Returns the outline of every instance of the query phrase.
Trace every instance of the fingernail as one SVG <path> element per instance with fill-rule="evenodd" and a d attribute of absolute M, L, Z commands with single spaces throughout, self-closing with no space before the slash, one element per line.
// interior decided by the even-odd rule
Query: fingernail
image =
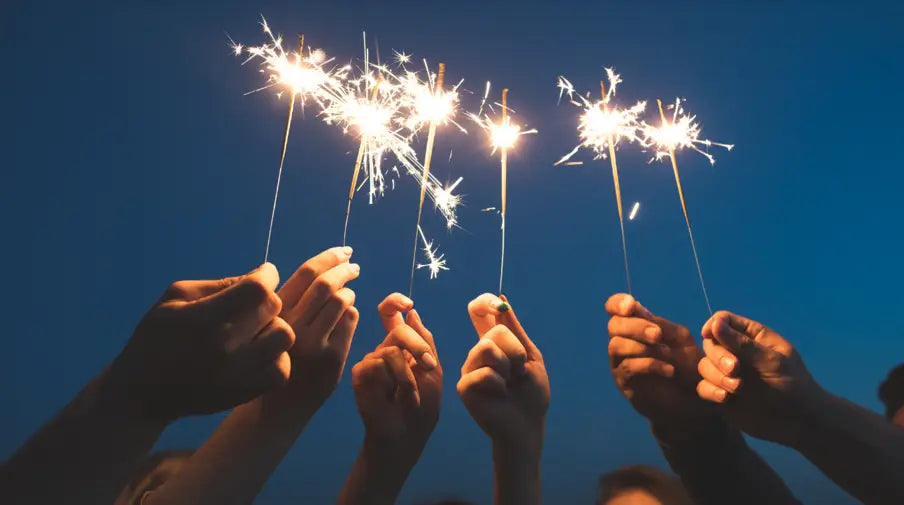
<path fill-rule="evenodd" d="M 662 368 L 664 373 L 669 377 L 673 376 L 675 371 L 674 366 L 670 364 L 664 364 Z"/>
<path fill-rule="evenodd" d="M 353 251 L 352 247 L 348 246 L 346 246 L 342 248 L 342 252 L 348 257 L 350 257 L 352 255 Z"/>
<path fill-rule="evenodd" d="M 424 352 L 421 356 L 421 362 L 424 367 L 428 370 L 432 370 L 437 367 L 437 361 L 430 352 Z"/>
<path fill-rule="evenodd" d="M 356 264 L 357 263 L 353 263 L 349 265 L 353 273 L 357 274 L 360 273 L 360 265 Z"/>
<path fill-rule="evenodd" d="M 624 298 L 620 304 L 620 308 L 623 314 L 630 314 L 634 306 L 635 300 L 630 294 Z"/>
<path fill-rule="evenodd" d="M 721 381 L 723 388 L 733 392 L 737 390 L 740 384 L 740 382 L 738 378 L 723 377 Z"/>
<path fill-rule="evenodd" d="M 716 397 L 720 402 L 725 400 L 727 396 L 727 394 L 725 390 L 719 389 L 715 392 Z"/>
<path fill-rule="evenodd" d="M 733 371 L 735 364 L 735 359 L 725 356 L 720 360 L 722 371 L 726 373 L 730 373 Z"/>
<path fill-rule="evenodd" d="M 651 326 L 652 327 L 647 327 L 644 331 L 644 335 L 650 340 L 655 342 L 659 339 L 661 335 L 661 331 L 659 327 L 655 327 Z"/>
<path fill-rule="evenodd" d="M 505 312 L 509 310 L 510 306 L 504 301 L 500 300 L 494 301 L 493 306 L 497 311 L 501 312 Z"/>

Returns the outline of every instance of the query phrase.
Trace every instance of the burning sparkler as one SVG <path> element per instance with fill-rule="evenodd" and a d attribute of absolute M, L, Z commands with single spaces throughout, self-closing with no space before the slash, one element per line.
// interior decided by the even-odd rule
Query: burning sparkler
<path fill-rule="evenodd" d="M 438 71 L 435 77 L 427 70 L 427 78 L 426 82 L 419 79 L 416 73 L 408 72 L 402 80 L 403 95 L 409 115 L 404 125 L 415 135 L 424 125 L 428 125 L 428 134 L 424 159 L 422 166 L 421 185 L 412 258 L 409 288 L 409 299 L 412 295 L 417 252 L 417 243 L 424 200 L 430 179 L 430 169 L 437 127 L 451 122 L 464 131 L 453 119 L 457 107 L 458 99 L 457 89 L 461 82 L 450 90 L 444 90 L 445 64 L 439 63 Z M 445 202 L 451 203 L 450 199 Z"/>
<path fill-rule="evenodd" d="M 516 142 L 521 135 L 538 133 L 536 129 L 522 131 L 519 125 L 512 123 L 507 105 L 507 98 L 508 88 L 502 90 L 501 119 L 498 123 L 493 121 L 488 114 L 480 117 L 480 113 L 468 115 L 482 128 L 488 132 L 493 155 L 498 150 L 500 151 L 501 171 L 501 229 L 501 251 L 499 285 L 499 293 L 502 294 L 502 282 L 504 270 L 505 248 L 505 219 L 507 200 L 507 154 L 509 149 L 513 148 Z M 490 84 L 488 81 L 480 112 L 484 107 L 490 88 Z"/>
<path fill-rule="evenodd" d="M 417 231 L 424 245 L 423 249 L 428 260 L 428 263 L 424 264 L 417 264 L 417 269 L 426 268 L 429 270 L 431 279 L 435 279 L 437 276 L 440 270 L 448 271 L 449 269 L 444 258 L 444 254 L 437 255 L 437 250 L 432 241 L 428 241 L 424 235 L 420 226 L 418 226 Z"/>
<path fill-rule="evenodd" d="M 311 50 L 307 56 L 304 55 L 304 34 L 298 34 L 298 51 L 294 53 L 286 52 L 282 44 L 282 37 L 274 34 L 262 16 L 262 30 L 270 37 L 270 42 L 259 46 L 246 46 L 230 41 L 235 56 L 248 55 L 243 64 L 256 59 L 261 60 L 261 72 L 268 75 L 267 84 L 248 93 L 252 93 L 279 86 L 281 92 L 288 91 L 290 95 L 276 184 L 265 250 L 265 262 L 268 258 L 276 207 L 281 179 L 296 99 L 303 104 L 308 97 L 322 105 L 321 98 L 324 91 L 339 84 L 347 69 L 325 69 L 332 60 L 327 60 L 324 53 L 319 50 Z"/>
<path fill-rule="evenodd" d="M 709 313 L 713 314 L 705 284 L 693 235 L 679 173 L 675 154 L 677 150 L 691 148 L 703 155 L 714 165 L 716 159 L 710 154 L 702 150 L 697 146 L 709 147 L 714 145 L 731 150 L 734 146 L 730 144 L 715 143 L 705 139 L 699 139 L 700 131 L 700 126 L 695 120 L 696 116 L 687 114 L 680 105 L 682 100 L 678 98 L 673 106 L 673 113 L 670 121 L 667 117 L 661 101 L 657 99 L 661 120 L 660 127 L 655 127 L 645 123 L 642 125 L 643 143 L 655 150 L 654 159 L 659 160 L 666 156 L 670 158 L 675 178 L 680 200 L 688 231 L 700 283 Z"/>
<path fill-rule="evenodd" d="M 621 108 L 611 105 L 611 101 L 615 94 L 617 85 L 622 81 L 612 68 L 606 68 L 609 88 L 607 92 L 604 81 L 600 81 L 601 93 L 601 100 L 595 103 L 587 97 L 577 95 L 581 102 L 574 100 L 574 87 L 566 78 L 560 77 L 558 83 L 559 99 L 566 95 L 571 103 L 584 109 L 584 113 L 580 117 L 578 129 L 580 142 L 574 149 L 559 160 L 555 165 L 564 163 L 571 164 L 570 159 L 582 147 L 591 149 L 595 154 L 595 159 L 605 159 L 608 155 L 611 167 L 617 206 L 620 223 L 624 262 L 628 292 L 632 292 L 627 256 L 623 209 L 616 156 L 616 149 L 620 141 L 633 142 L 639 141 L 638 132 L 639 125 L 638 116 L 645 110 L 646 102 L 640 101 L 629 108 Z"/>

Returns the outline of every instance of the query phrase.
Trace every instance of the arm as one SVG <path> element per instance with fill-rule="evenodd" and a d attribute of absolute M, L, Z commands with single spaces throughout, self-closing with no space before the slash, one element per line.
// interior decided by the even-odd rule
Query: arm
<path fill-rule="evenodd" d="M 265 332 L 258 333 L 279 313 L 279 301 L 273 290 L 278 282 L 278 274 L 272 265 L 266 264 L 245 276 L 209 281 L 180 281 L 171 285 L 162 298 L 141 320 L 126 346 L 110 367 L 91 383 L 55 418 L 13 455 L 0 472 L 0 485 L 3 495 L 31 502 L 56 503 L 111 503 L 169 422 L 187 415 L 219 411 L 246 401 L 276 384 L 264 363 L 255 360 L 262 348 L 275 344 Z"/>
<path fill-rule="evenodd" d="M 395 292 L 385 298 L 377 308 L 388 335 L 374 352 L 367 354 L 352 370 L 352 382 L 359 411 L 365 426 L 365 438 L 364 443 L 337 501 L 337 505 L 391 505 L 395 502 L 411 470 L 417 462 L 438 420 L 441 401 L 443 372 L 432 335 L 423 324 L 410 299 Z M 403 319 L 401 312 L 408 310 L 407 318 Z"/>
<path fill-rule="evenodd" d="M 462 376 L 457 386 L 459 395 L 471 415 L 492 441 L 494 469 L 494 504 L 499 505 L 539 505 L 542 501 L 541 476 L 541 456 L 545 430 L 545 416 L 550 400 L 550 388 L 543 358 L 539 350 L 528 336 L 505 298 L 484 294 L 472 301 L 467 309 L 479 337 L 478 343 L 472 348 L 462 369 Z"/>
<path fill-rule="evenodd" d="M 690 496 L 698 505 L 713 505 L 727 503 L 748 504 L 800 505 L 785 483 L 764 460 L 749 447 L 739 431 L 731 427 L 720 416 L 715 415 L 683 433 L 676 433 L 668 427 L 652 427 L 663 454 L 672 469 L 680 478 Z"/>
<path fill-rule="evenodd" d="M 800 437 L 792 446 L 806 457 L 838 485 L 866 504 L 898 504 L 904 502 L 904 430 L 890 423 L 883 417 L 831 393 L 820 391 L 814 397 L 812 404 L 808 407 L 805 424 Z"/>
<path fill-rule="evenodd" d="M 150 450 L 167 424 L 165 420 L 145 417 L 121 395 L 111 394 L 108 373 L 104 372 L 94 380 L 61 412 L 23 446 L 3 465 L 0 486 L 3 495 L 16 503 L 71 503 L 82 504 L 111 503 L 128 480 L 142 457 Z"/>
<path fill-rule="evenodd" d="M 271 332 L 282 336 L 281 341 L 290 343 L 288 354 L 281 355 L 279 363 L 280 373 L 289 378 L 284 388 L 269 393 L 238 407 L 225 419 L 207 442 L 193 455 L 180 472 L 152 493 L 145 502 L 149 505 L 202 504 L 244 504 L 252 502 L 307 424 L 338 383 L 358 320 L 358 312 L 353 306 L 355 292 L 343 286 L 359 275 L 358 265 L 348 264 L 350 253 L 341 248 L 333 248 L 305 262 L 278 292 L 285 308 L 271 326 Z"/>

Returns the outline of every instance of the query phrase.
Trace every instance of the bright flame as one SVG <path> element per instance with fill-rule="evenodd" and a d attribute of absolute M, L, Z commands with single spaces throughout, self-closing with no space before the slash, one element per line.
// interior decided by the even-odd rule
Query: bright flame
<path fill-rule="evenodd" d="M 715 158 L 708 152 L 701 150 L 699 146 L 704 146 L 708 148 L 714 145 L 731 150 L 735 145 L 713 142 L 706 139 L 700 139 L 701 129 L 695 115 L 690 115 L 684 111 L 681 98 L 677 98 L 675 103 L 668 107 L 673 110 L 672 119 L 663 121 L 659 126 L 653 126 L 646 123 L 642 123 L 641 132 L 643 138 L 642 143 L 647 147 L 654 149 L 654 155 L 651 161 L 670 156 L 671 152 L 687 148 L 693 149 L 707 158 L 711 164 L 715 164 Z"/>

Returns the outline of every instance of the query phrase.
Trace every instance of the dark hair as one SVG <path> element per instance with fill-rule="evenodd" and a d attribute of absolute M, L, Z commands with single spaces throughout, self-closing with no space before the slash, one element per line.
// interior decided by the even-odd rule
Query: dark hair
<path fill-rule="evenodd" d="M 436 502 L 430 502 L 422 505 L 474 505 L 473 503 L 468 501 L 456 499 L 446 499 Z"/>
<path fill-rule="evenodd" d="M 886 378 L 880 385 L 878 391 L 879 398 L 886 407 L 885 414 L 888 419 L 892 419 L 904 404 L 904 364 L 901 364 L 891 370 Z"/>
<path fill-rule="evenodd" d="M 651 466 L 643 465 L 634 465 L 624 467 L 602 475 L 599 480 L 599 492 L 596 505 L 604 505 L 614 498 L 623 493 L 634 490 L 643 490 L 656 498 L 664 505 L 694 505 L 690 499 L 678 478 Z"/>

